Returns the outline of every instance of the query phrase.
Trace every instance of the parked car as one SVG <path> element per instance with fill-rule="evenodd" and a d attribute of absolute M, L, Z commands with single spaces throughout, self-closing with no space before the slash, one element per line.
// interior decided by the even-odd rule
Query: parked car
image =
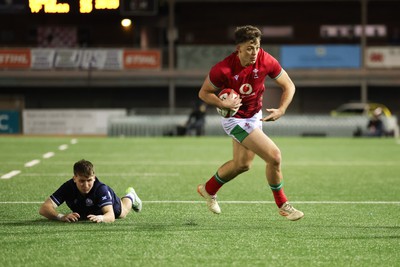
<path fill-rule="evenodd" d="M 381 108 L 382 112 L 385 117 L 391 117 L 392 115 L 391 111 L 384 105 L 379 103 L 365 103 L 354 102 L 350 103 L 347 103 L 340 106 L 336 109 L 332 111 L 331 110 L 331 115 L 334 116 L 341 116 L 358 115 L 362 115 L 366 116 L 371 117 L 373 113 L 377 108 Z"/>
<path fill-rule="evenodd" d="M 336 109 L 331 111 L 331 116 L 359 116 L 372 117 L 375 110 L 380 109 L 382 115 L 381 115 L 385 128 L 385 135 L 389 136 L 393 136 L 397 137 L 399 134 L 399 127 L 397 119 L 385 105 L 378 103 L 368 103 L 353 102 L 349 103 L 343 104 Z"/>

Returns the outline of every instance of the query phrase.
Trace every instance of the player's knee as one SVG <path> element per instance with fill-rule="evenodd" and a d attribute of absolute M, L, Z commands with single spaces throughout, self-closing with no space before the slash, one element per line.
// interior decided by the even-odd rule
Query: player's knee
<path fill-rule="evenodd" d="M 282 158 L 281 153 L 279 149 L 277 149 L 272 152 L 274 153 L 271 153 L 271 155 L 270 159 L 268 163 L 275 166 L 279 166 L 281 163 Z"/>
<path fill-rule="evenodd" d="M 118 218 L 121 219 L 125 218 L 129 212 L 131 210 L 125 207 L 122 207 L 121 213 Z"/>

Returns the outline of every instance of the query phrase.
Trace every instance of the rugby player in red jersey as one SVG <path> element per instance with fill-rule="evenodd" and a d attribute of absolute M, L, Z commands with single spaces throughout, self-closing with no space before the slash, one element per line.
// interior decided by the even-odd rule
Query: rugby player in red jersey
<path fill-rule="evenodd" d="M 283 189 L 283 177 L 281 169 L 281 153 L 278 147 L 262 130 L 262 123 L 277 120 L 284 115 L 293 98 L 295 91 L 295 86 L 286 72 L 280 65 L 278 61 L 260 47 L 261 31 L 256 27 L 247 25 L 236 28 L 235 36 L 236 51 L 212 67 L 199 92 L 199 98 L 208 104 L 219 108 L 240 109 L 232 118 L 222 118 L 222 125 L 226 133 L 233 138 L 233 158 L 220 166 L 215 174 L 204 184 L 200 184 L 197 189 L 198 193 L 206 199 L 208 207 L 212 212 L 219 214 L 221 210 L 217 201 L 217 192 L 223 185 L 236 177 L 240 174 L 249 170 L 256 154 L 266 162 L 266 178 L 273 195 L 280 214 L 293 221 L 303 218 L 304 213 L 294 208 L 288 201 Z M 266 108 L 268 113 L 264 118 L 262 114 L 262 100 L 265 89 L 265 80 L 268 75 L 283 90 L 278 108 Z M 240 98 L 229 98 L 223 101 L 217 97 L 216 93 L 225 88 L 231 88 L 240 94 Z"/>

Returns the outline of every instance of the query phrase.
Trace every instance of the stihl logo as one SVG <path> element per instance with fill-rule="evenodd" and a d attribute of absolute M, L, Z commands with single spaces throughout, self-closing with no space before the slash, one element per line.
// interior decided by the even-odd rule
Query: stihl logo
<path fill-rule="evenodd" d="M 378 53 L 374 52 L 376 53 L 371 53 L 370 56 L 370 60 L 373 62 L 383 62 L 384 60 L 384 55 L 382 53 Z"/>

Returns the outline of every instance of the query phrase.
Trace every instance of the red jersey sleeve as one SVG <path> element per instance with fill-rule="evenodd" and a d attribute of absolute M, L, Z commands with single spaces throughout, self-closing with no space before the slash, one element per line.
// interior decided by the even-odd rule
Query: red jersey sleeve
<path fill-rule="evenodd" d="M 216 88 L 221 89 L 225 87 L 228 83 L 229 79 L 232 75 L 232 65 L 234 65 L 234 60 L 236 56 L 236 53 L 232 53 L 232 54 L 212 67 L 209 73 L 209 79 L 210 81 Z"/>
<path fill-rule="evenodd" d="M 267 75 L 272 79 L 277 79 L 280 75 L 282 71 L 282 68 L 279 62 L 272 56 L 268 53 L 264 51 L 264 64 L 262 64 L 268 68 Z"/>

